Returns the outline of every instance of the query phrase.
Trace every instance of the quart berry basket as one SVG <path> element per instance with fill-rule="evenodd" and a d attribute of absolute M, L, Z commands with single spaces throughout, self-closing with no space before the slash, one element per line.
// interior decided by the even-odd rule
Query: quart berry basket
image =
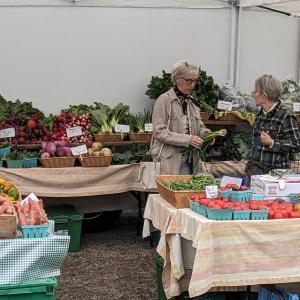
<path fill-rule="evenodd" d="M 22 168 L 23 166 L 23 159 L 21 160 L 17 159 L 19 160 L 6 160 L 7 166 L 7 168 Z"/>
<path fill-rule="evenodd" d="M 23 238 L 41 238 L 46 237 L 48 236 L 48 232 L 49 224 L 44 224 L 40 225 L 28 225 L 20 226 L 21 231 Z"/>
<path fill-rule="evenodd" d="M 263 194 L 260 194 L 252 193 L 251 200 L 263 200 L 267 197 Z"/>
<path fill-rule="evenodd" d="M 251 210 L 251 212 L 250 219 L 253 220 L 267 220 L 268 216 L 268 210 Z"/>
<path fill-rule="evenodd" d="M 6 147 L 8 148 L 4 148 L 0 149 L 0 158 L 9 156 L 9 155 L 11 151 L 11 147 Z"/>
<path fill-rule="evenodd" d="M 207 211 L 206 206 L 202 205 L 198 203 L 197 203 L 198 205 L 196 207 L 196 212 L 201 215 L 205 217 L 207 217 Z"/>
<path fill-rule="evenodd" d="M 220 191 L 220 195 L 222 198 L 229 199 L 230 197 L 231 189 L 227 189 L 229 190 Z"/>
<path fill-rule="evenodd" d="M 291 202 L 296 203 L 300 203 L 300 198 L 296 196 L 298 195 L 293 193 L 291 194 L 289 194 L 289 199 L 290 197 Z"/>
<path fill-rule="evenodd" d="M 252 210 L 239 210 L 237 211 L 233 211 L 233 220 L 248 220 L 250 219 L 251 211 Z"/>
<path fill-rule="evenodd" d="M 253 192 L 252 190 L 238 191 L 233 191 L 233 189 L 230 193 L 230 199 L 237 202 L 245 202 L 251 199 Z"/>
<path fill-rule="evenodd" d="M 209 219 L 216 220 L 232 220 L 233 211 L 230 209 L 222 209 L 206 208 L 207 216 Z"/>
<path fill-rule="evenodd" d="M 28 168 L 37 167 L 37 158 L 27 158 L 23 160 L 23 168 Z"/>

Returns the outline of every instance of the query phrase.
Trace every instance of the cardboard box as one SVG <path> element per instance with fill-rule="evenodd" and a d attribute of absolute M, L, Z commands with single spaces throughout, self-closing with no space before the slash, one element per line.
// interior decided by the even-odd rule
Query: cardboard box
<path fill-rule="evenodd" d="M 269 197 L 286 197 L 290 195 L 288 194 L 295 193 L 300 193 L 300 175 L 287 175 L 282 177 L 276 177 L 269 175 L 256 175 L 251 177 L 251 188 L 257 193 L 261 193 Z"/>

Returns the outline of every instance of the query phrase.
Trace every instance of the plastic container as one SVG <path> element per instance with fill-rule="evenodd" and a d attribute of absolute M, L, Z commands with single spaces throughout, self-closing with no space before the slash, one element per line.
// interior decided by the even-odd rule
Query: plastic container
<path fill-rule="evenodd" d="M 231 209 L 222 209 L 206 208 L 207 216 L 209 219 L 216 220 L 232 220 L 233 212 L 233 210 Z"/>
<path fill-rule="evenodd" d="M 70 235 L 70 240 L 69 251 L 80 251 L 81 230 L 82 224 L 83 214 L 76 209 L 73 205 L 65 204 L 59 205 L 50 205 L 46 207 L 46 211 L 48 215 L 48 219 L 51 219 L 55 221 L 55 231 L 59 233 L 66 233 Z"/>
<path fill-rule="evenodd" d="M 49 224 L 44 224 L 40 225 L 28 225 L 20 226 L 23 238 L 38 238 L 47 237 L 48 235 Z"/>
<path fill-rule="evenodd" d="M 230 194 L 230 199 L 237 202 L 245 202 L 251 199 L 253 192 L 252 190 L 246 190 L 244 191 L 231 191 Z"/>
<path fill-rule="evenodd" d="M 268 210 L 251 210 L 251 214 L 250 219 L 253 220 L 266 220 L 268 217 Z"/>
<path fill-rule="evenodd" d="M 294 203 L 300 203 L 300 197 L 297 197 L 298 194 L 292 193 L 293 194 L 289 194 L 289 196 L 290 200 Z"/>
<path fill-rule="evenodd" d="M 37 167 L 37 158 L 27 158 L 23 160 L 23 168 L 28 168 Z"/>
<path fill-rule="evenodd" d="M 6 147 L 8 148 L 4 148 L 0 149 L 0 158 L 5 157 L 6 157 L 10 154 L 11 150 L 11 147 Z"/>
<path fill-rule="evenodd" d="M 6 160 L 7 166 L 7 168 L 22 168 L 23 166 L 23 160 Z"/>
<path fill-rule="evenodd" d="M 276 290 L 269 290 L 265 288 L 261 287 L 260 287 L 258 296 L 257 300 L 279 300 L 283 298 L 279 296 L 281 295 L 283 296 L 285 300 L 299 300 L 299 298 L 297 294 L 286 292 L 284 289 L 280 288 L 276 288 Z"/>
<path fill-rule="evenodd" d="M 238 211 L 233 211 L 233 220 L 248 220 L 250 219 L 251 211 L 252 210 L 236 210 Z"/>
<path fill-rule="evenodd" d="M 57 281 L 55 277 L 48 278 L 30 281 L 17 284 L 5 285 L 0 285 L 0 300 L 50 300 L 55 299 L 55 289 L 57 285 Z"/>

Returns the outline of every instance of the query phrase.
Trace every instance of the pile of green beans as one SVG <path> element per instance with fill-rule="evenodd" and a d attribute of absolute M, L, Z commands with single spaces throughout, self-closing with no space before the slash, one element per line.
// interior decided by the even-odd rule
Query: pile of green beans
<path fill-rule="evenodd" d="M 165 186 L 172 190 L 182 191 L 185 190 L 203 190 L 208 185 L 219 185 L 220 181 L 218 179 L 214 179 L 211 175 L 193 175 L 193 177 L 188 181 L 184 181 L 176 180 L 175 182 L 169 183 L 164 183 Z"/>

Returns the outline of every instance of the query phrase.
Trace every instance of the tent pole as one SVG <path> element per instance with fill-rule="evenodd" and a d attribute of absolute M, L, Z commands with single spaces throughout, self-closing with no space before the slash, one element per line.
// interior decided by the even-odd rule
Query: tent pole
<path fill-rule="evenodd" d="M 234 84 L 237 88 L 240 84 L 240 71 L 241 47 L 242 29 L 243 12 L 243 8 L 242 7 L 238 7 L 238 15 L 237 30 L 237 34 L 236 53 L 235 74 L 235 82 Z"/>
<path fill-rule="evenodd" d="M 230 29 L 230 41 L 229 60 L 229 78 L 230 84 L 234 85 L 235 81 L 235 70 L 236 56 L 236 52 L 237 32 L 237 7 L 232 5 L 231 10 Z"/>

